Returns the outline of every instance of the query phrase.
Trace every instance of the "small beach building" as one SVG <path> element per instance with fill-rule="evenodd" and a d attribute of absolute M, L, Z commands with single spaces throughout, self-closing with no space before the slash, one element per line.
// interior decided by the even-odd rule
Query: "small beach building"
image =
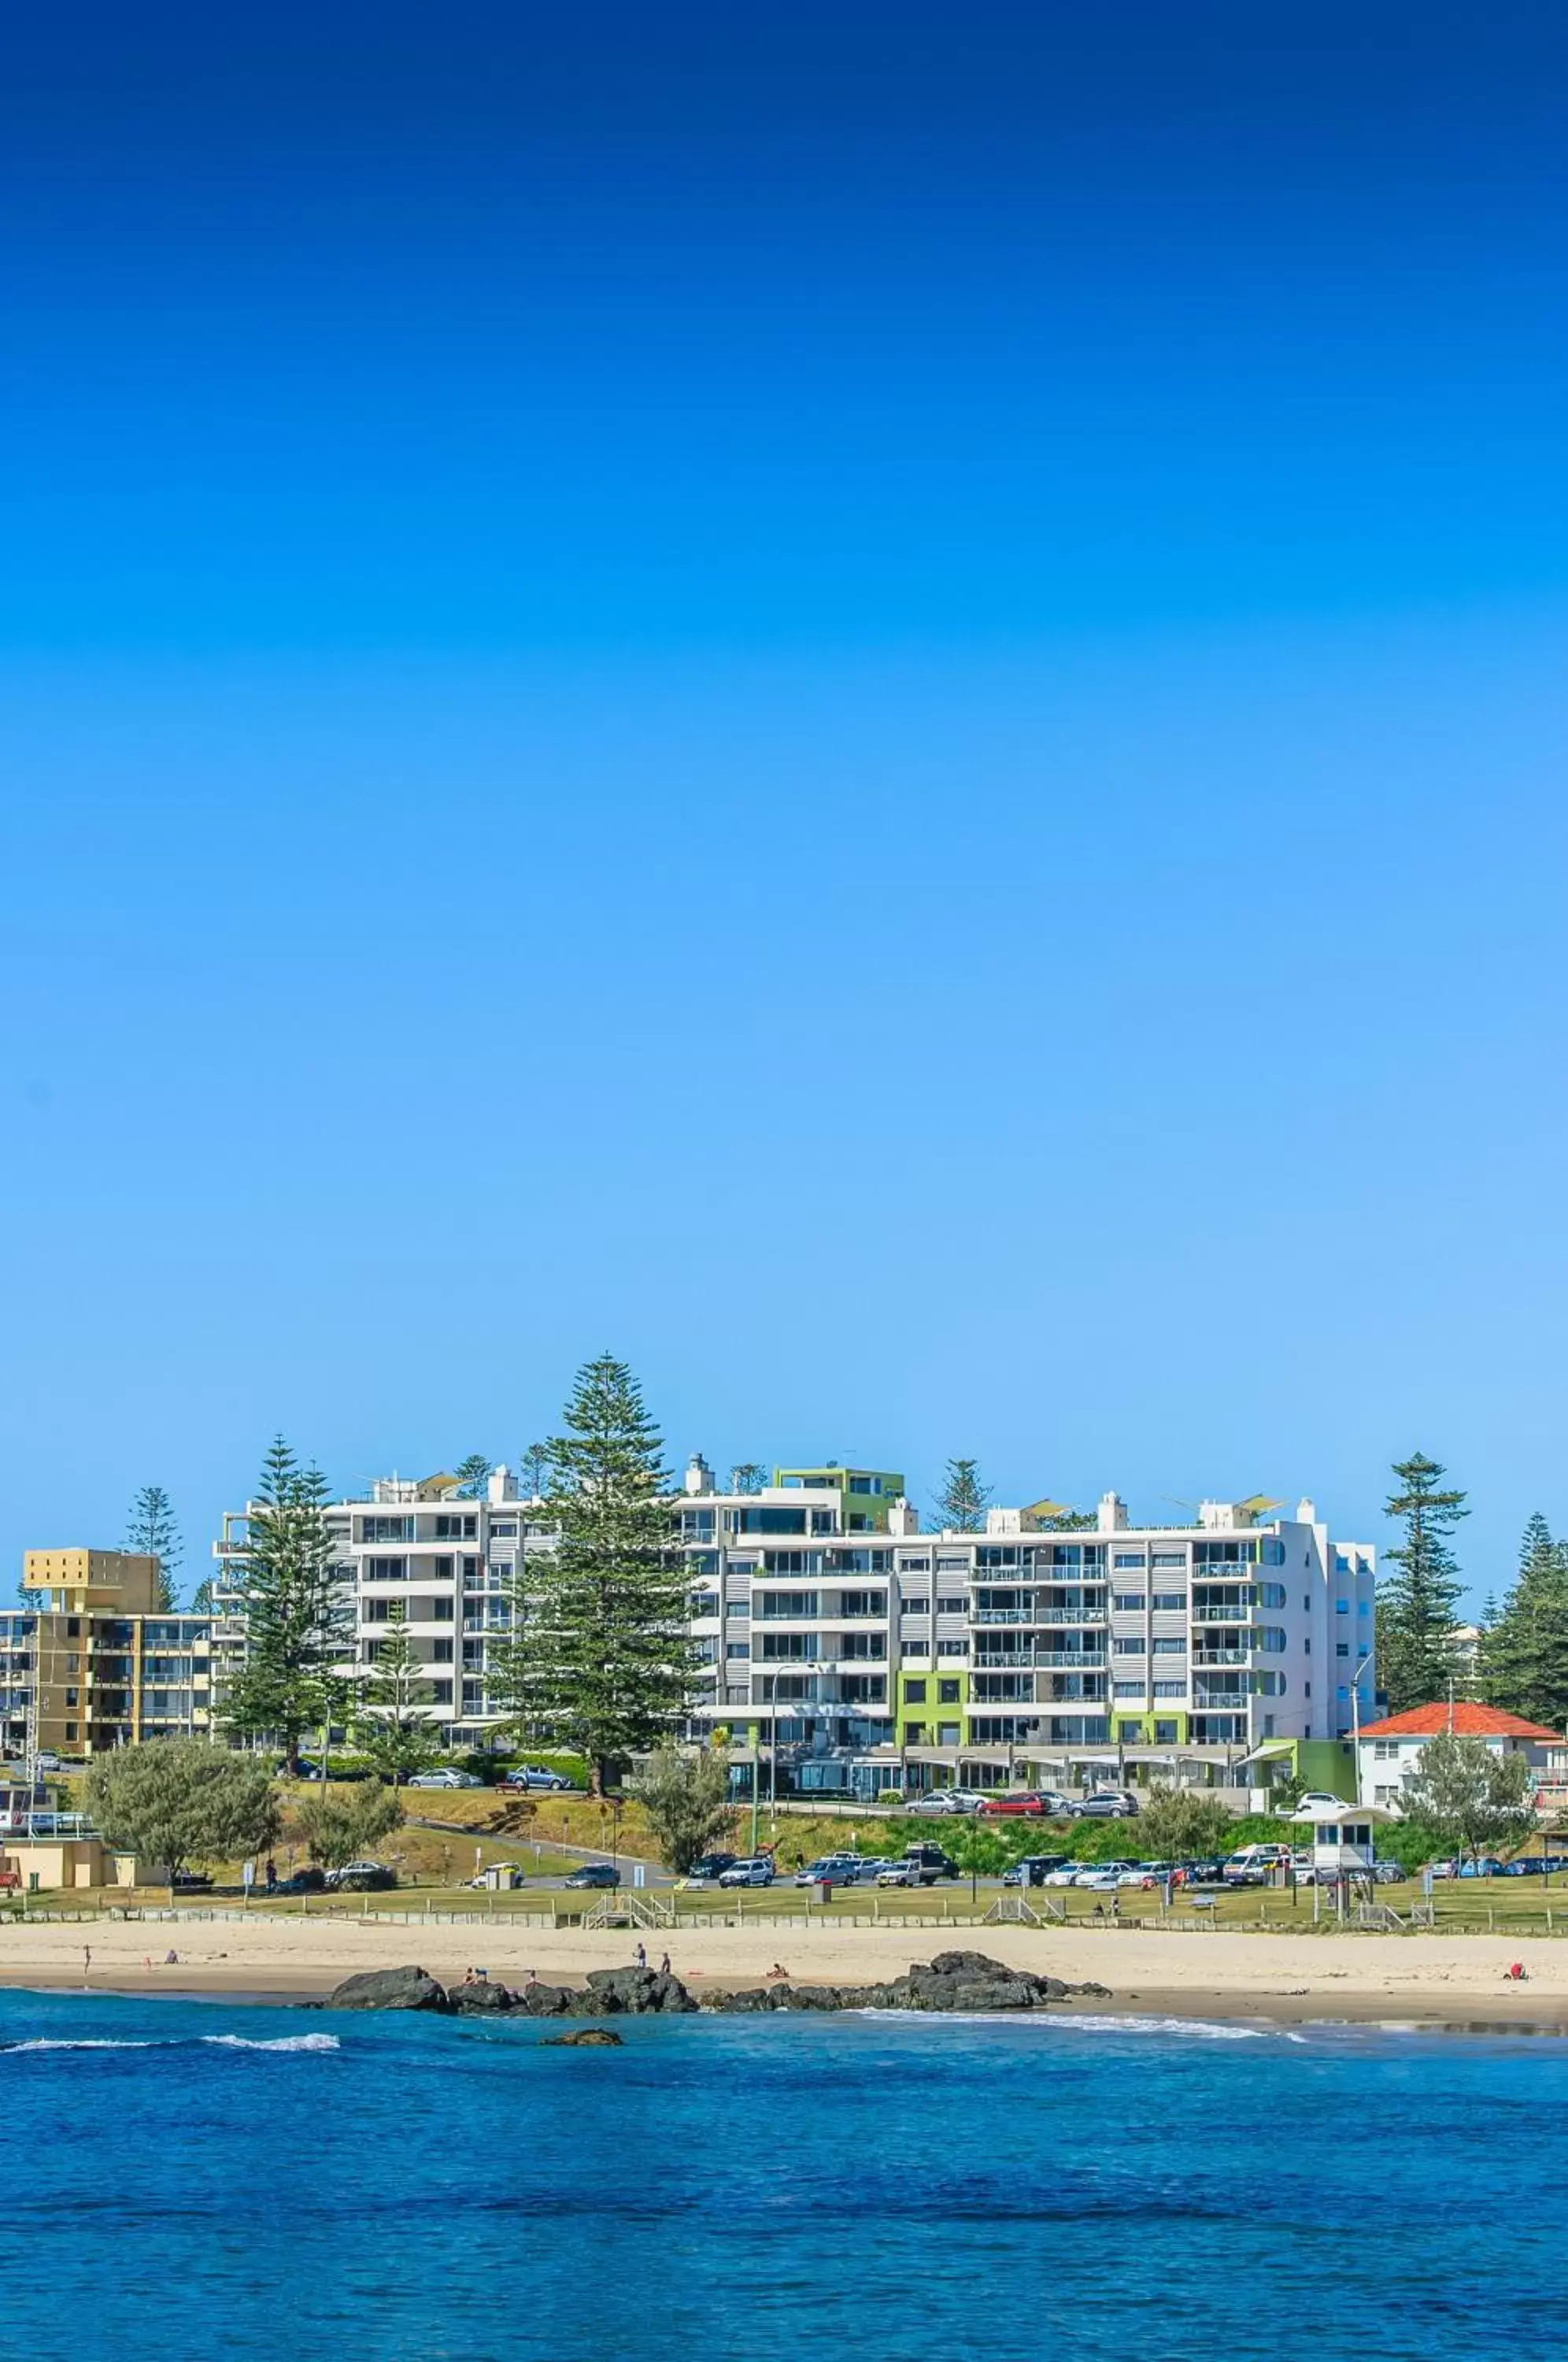
<path fill-rule="evenodd" d="M 1290 1816 L 1292 1824 L 1309 1830 L 1313 1872 L 1320 1882 L 1359 1872 L 1370 1877 L 1375 1864 L 1377 1826 L 1397 1816 L 1386 1807 L 1342 1803 L 1307 1805 Z"/>
<path fill-rule="evenodd" d="M 1497 1755 L 1524 1754 L 1529 1760 L 1537 1790 L 1562 1786 L 1567 1743 L 1562 1733 L 1504 1710 L 1463 1700 L 1419 1706 L 1362 1727 L 1356 1742 L 1358 1794 L 1363 1804 L 1401 1809 L 1406 1786 L 1418 1772 L 1420 1756 L 1430 1739 L 1445 1733 L 1481 1738 Z"/>

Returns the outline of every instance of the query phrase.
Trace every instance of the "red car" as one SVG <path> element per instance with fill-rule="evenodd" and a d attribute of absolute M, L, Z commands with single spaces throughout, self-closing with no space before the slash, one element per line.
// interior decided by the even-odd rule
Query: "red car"
<path fill-rule="evenodd" d="M 1017 1792 L 986 1799 L 980 1806 L 981 1815 L 990 1816 L 1015 1816 L 1043 1817 L 1048 1809 L 1045 1798 L 1036 1792 Z"/>

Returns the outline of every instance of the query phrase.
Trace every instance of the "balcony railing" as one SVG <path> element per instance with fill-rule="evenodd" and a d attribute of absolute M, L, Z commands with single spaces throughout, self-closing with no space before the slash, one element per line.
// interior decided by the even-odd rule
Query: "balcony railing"
<path fill-rule="evenodd" d="M 975 1607 L 969 1619 L 975 1626 L 1017 1626 L 1041 1628 L 1104 1624 L 1107 1611 L 1077 1608 L 987 1609 Z"/>
<path fill-rule="evenodd" d="M 1066 1650 L 1024 1647 L 1012 1651 L 981 1647 L 975 1651 L 974 1662 L 977 1668 L 1003 1671 L 1044 1668 L 1066 1670 L 1088 1670 L 1103 1669 L 1108 1661 L 1104 1650 Z"/>
<path fill-rule="evenodd" d="M 1197 1666 L 1245 1665 L 1250 1661 L 1251 1650 L 1246 1648 L 1198 1650 L 1193 1652 L 1192 1662 Z"/>

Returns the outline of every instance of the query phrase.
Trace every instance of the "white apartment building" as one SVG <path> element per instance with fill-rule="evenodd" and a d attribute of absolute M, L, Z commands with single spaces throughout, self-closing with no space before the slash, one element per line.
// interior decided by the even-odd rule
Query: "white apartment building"
<path fill-rule="evenodd" d="M 855 1470 L 776 1471 L 774 1485 L 755 1495 L 718 1494 L 700 1456 L 689 1466 L 679 1516 L 692 1585 L 693 1634 L 708 1665 L 706 1693 L 691 1717 L 694 1735 L 720 1728 L 803 1788 L 922 1787 L 956 1776 L 988 1784 L 1014 1777 L 1075 1784 L 1114 1765 L 1122 1775 L 1175 1767 L 1247 1786 L 1261 1777 L 1242 1768 L 1269 1755 L 1298 1762 L 1303 1745 L 1336 1747 L 1375 1710 L 1375 1551 L 1369 1544 L 1334 1542 L 1309 1499 L 1286 1518 L 1270 1501 L 1202 1503 L 1196 1526 L 1134 1527 L 1115 1493 L 1102 1499 L 1091 1530 L 1068 1531 L 1032 1510 L 992 1509 L 983 1533 L 922 1533 L 898 1477 Z"/>
<path fill-rule="evenodd" d="M 348 1677 L 367 1674 L 399 1608 L 413 1652 L 423 1661 L 430 1691 L 430 1712 L 452 1747 L 483 1746 L 502 1714 L 486 1687 L 489 1650 L 511 1627 L 511 1589 L 520 1557 L 532 1540 L 548 1540 L 531 1517 L 509 1470 L 494 1470 L 482 1498 L 459 1498 L 456 1479 L 445 1474 L 416 1482 L 389 1477 L 373 1482 L 369 1497 L 334 1502 L 325 1515 L 337 1549 L 341 1670 Z M 223 1536 L 215 1545 L 213 1657 L 218 1687 L 244 1658 L 245 1622 L 234 1569 L 244 1551 L 251 1506 L 225 1516 Z"/>

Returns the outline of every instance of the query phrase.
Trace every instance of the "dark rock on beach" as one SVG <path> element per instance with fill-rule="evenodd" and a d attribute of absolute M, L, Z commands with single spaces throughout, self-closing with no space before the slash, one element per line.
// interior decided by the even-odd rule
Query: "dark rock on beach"
<path fill-rule="evenodd" d="M 346 1979 L 326 1997 L 325 2007 L 335 2009 L 443 2012 L 449 2006 L 446 1988 L 418 1966 L 358 1973 Z"/>
<path fill-rule="evenodd" d="M 1010 1967 L 976 1951 L 956 1950 L 939 1955 L 929 1964 L 916 1963 L 903 1975 L 884 1984 L 846 1987 L 789 1984 L 703 1994 L 702 2008 L 722 2014 L 875 2009 L 935 2013 L 1001 2013 L 1038 2009 L 1074 1996 L 1110 1998 L 1108 1989 L 1094 1983 L 1077 1985 Z"/>
<path fill-rule="evenodd" d="M 674 1974 L 644 1967 L 592 1970 L 582 1989 L 532 1981 L 518 1992 L 488 1980 L 446 1988 L 419 1967 L 359 1973 L 342 1981 L 321 2005 L 336 2009 L 430 2011 L 463 2015 L 516 2014 L 537 2018 L 602 2018 L 619 2014 L 690 2014 L 699 2009 L 719 2014 L 819 2013 L 870 2009 L 934 2013 L 999 2013 L 1034 2010 L 1071 1998 L 1110 1999 L 1110 1990 L 1095 1982 L 1077 1984 L 1015 1968 L 972 1950 L 953 1950 L 880 1985 L 840 1986 L 779 1981 L 770 1986 L 704 1992 L 700 2003 Z"/>
<path fill-rule="evenodd" d="M 623 2037 L 613 2031 L 600 2027 L 586 2027 L 547 2038 L 541 2047 L 623 2047 Z"/>
<path fill-rule="evenodd" d="M 455 1986 L 447 1990 L 447 2003 L 453 2014 L 488 2015 L 510 2012 L 516 2004 L 516 1997 L 502 1983 L 486 1980 Z"/>
<path fill-rule="evenodd" d="M 694 2011 L 698 2005 L 679 1979 L 667 1972 L 636 1967 L 590 1971 L 587 1980 L 587 1990 L 576 1997 L 573 2013 L 579 2015 L 665 2014 L 683 2014 Z"/>

